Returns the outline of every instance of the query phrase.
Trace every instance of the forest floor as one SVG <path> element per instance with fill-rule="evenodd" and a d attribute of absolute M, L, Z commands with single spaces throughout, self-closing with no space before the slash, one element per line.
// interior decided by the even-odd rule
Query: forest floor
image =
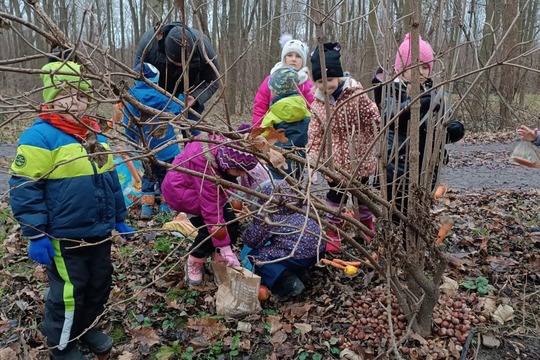
<path fill-rule="evenodd" d="M 146 224 L 135 219 L 134 208 L 130 220 L 134 227 L 147 230 L 131 241 L 116 239 L 113 249 L 113 259 L 115 266 L 114 287 L 101 325 L 116 340 L 112 359 L 375 359 L 396 358 L 386 352 L 392 347 L 388 335 L 387 296 L 385 282 L 372 271 L 362 267 L 357 276 L 350 277 L 334 268 L 318 267 L 314 270 L 305 293 L 282 304 L 273 297 L 262 303 L 263 312 L 240 319 L 216 317 L 215 302 L 216 287 L 211 280 L 198 289 L 188 289 L 183 278 L 183 257 L 189 243 L 181 237 L 160 232 L 161 225 L 168 218 L 156 218 Z M 402 314 L 390 305 L 396 342 L 405 336 L 398 346 L 403 359 L 540 359 L 540 235 L 530 229 L 540 226 L 540 171 L 513 165 L 508 158 L 513 147 L 511 134 L 483 135 L 478 137 L 468 135 L 464 141 L 448 146 L 451 159 L 443 171 L 441 180 L 447 183 L 450 189 L 442 200 L 437 202 L 434 210 L 440 218 L 451 217 L 455 222 L 452 233 L 441 246 L 450 264 L 445 275 L 459 283 L 457 292 L 442 296 L 435 310 L 433 335 L 424 337 L 408 332 Z M 17 226 L 12 220 L 7 201 L 7 170 L 15 152 L 15 145 L 0 145 L 0 238 L 4 243 L 0 250 L 0 359 L 45 359 L 45 348 L 39 330 L 47 287 L 44 269 L 26 257 L 26 243 L 16 234 Z"/>

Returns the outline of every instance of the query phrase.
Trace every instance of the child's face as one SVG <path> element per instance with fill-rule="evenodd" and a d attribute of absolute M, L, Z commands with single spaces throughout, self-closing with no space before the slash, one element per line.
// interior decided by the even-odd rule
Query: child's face
<path fill-rule="evenodd" d="M 238 177 L 245 176 L 247 172 L 244 170 L 239 170 L 230 168 L 226 170 L 227 174 L 234 177 Z"/>
<path fill-rule="evenodd" d="M 423 84 L 429 77 L 430 73 L 430 69 L 428 64 L 426 63 L 422 63 L 417 69 L 419 70 L 420 74 L 420 83 Z M 413 69 L 407 69 L 402 75 L 403 80 L 408 81 L 412 81 L 412 73 Z"/>
<path fill-rule="evenodd" d="M 75 88 L 66 88 L 59 92 L 55 99 L 51 103 L 53 107 L 57 112 L 68 113 L 79 117 L 83 115 L 88 108 L 89 104 L 89 98 L 86 93 Z"/>
<path fill-rule="evenodd" d="M 295 68 L 298 71 L 303 67 L 303 63 L 302 59 L 300 55 L 294 52 L 290 52 L 285 56 L 284 63 L 287 66 L 291 66 Z"/>
<path fill-rule="evenodd" d="M 340 80 L 340 78 L 336 77 L 330 77 L 332 78 L 327 78 L 327 94 L 331 94 L 335 92 L 339 86 Z M 315 82 L 316 88 L 322 92 L 324 91 L 324 86 L 323 79 L 320 79 Z"/>

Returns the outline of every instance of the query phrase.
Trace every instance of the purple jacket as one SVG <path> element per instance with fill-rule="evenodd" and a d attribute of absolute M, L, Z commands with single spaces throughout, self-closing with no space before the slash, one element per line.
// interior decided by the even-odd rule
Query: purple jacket
<path fill-rule="evenodd" d="M 269 109 L 272 98 L 271 92 L 268 86 L 270 75 L 268 75 L 262 83 L 259 88 L 255 97 L 254 101 L 254 105 L 252 123 L 254 127 L 260 127 L 263 119 Z M 309 108 L 314 99 L 314 95 L 312 91 L 314 85 L 308 78 L 305 82 L 298 86 L 299 92 L 305 99 L 307 103 Z"/>
<path fill-rule="evenodd" d="M 226 222 L 223 216 L 223 207 L 230 196 L 230 191 L 227 191 L 222 185 L 218 185 L 209 180 L 177 171 L 173 170 L 169 170 L 166 175 L 162 184 L 162 194 L 167 204 L 174 210 L 197 216 L 202 216 L 206 225 L 225 224 Z M 213 176 L 222 177 L 215 159 L 218 147 L 218 145 L 209 143 L 204 143 L 205 147 L 210 150 L 207 154 L 208 160 L 203 151 L 203 143 L 199 142 L 191 142 L 186 145 L 183 153 L 177 156 L 171 165 L 191 170 L 192 171 Z M 220 247 L 230 245 L 231 241 L 228 235 L 224 240 L 219 240 L 212 238 L 213 246 Z"/>
<path fill-rule="evenodd" d="M 325 243 L 321 238 L 321 230 L 317 222 L 312 219 L 281 206 L 273 204 L 265 204 L 265 200 L 259 199 L 258 204 L 264 207 L 259 216 L 254 217 L 252 225 L 245 229 L 242 238 L 244 244 L 255 249 L 259 249 L 259 253 L 253 258 L 259 262 L 268 261 L 286 257 L 291 254 L 295 246 L 297 246 L 292 258 L 297 259 L 310 259 L 318 256 L 323 257 L 325 252 Z M 297 203 L 298 201 L 296 193 L 287 188 L 287 183 L 282 180 L 274 181 L 276 189 L 274 195 L 279 201 Z M 266 195 L 270 195 L 274 190 L 273 183 L 269 181 L 264 183 L 260 191 Z M 273 225 L 266 224 L 261 217 L 270 217 Z"/>

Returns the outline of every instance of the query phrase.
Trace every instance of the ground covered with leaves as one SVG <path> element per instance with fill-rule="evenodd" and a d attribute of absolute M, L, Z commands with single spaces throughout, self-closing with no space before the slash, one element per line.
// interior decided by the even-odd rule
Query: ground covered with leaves
<path fill-rule="evenodd" d="M 114 285 L 107 310 L 101 322 L 102 328 L 115 339 L 113 359 L 380 359 L 393 358 L 390 349 L 398 348 L 403 359 L 539 359 L 540 350 L 540 233 L 531 231 L 540 225 L 539 189 L 455 189 L 451 189 L 435 204 L 434 212 L 439 220 L 451 218 L 455 224 L 451 232 L 441 245 L 449 262 L 440 300 L 435 310 L 432 336 L 423 337 L 412 332 L 382 279 L 367 267 L 361 267 L 358 274 L 349 277 L 336 268 L 321 266 L 314 269 L 305 292 L 295 299 L 280 304 L 274 297 L 262 303 L 263 312 L 240 319 L 230 319 L 216 316 L 215 305 L 216 288 L 209 273 L 205 277 L 208 281 L 201 288 L 189 289 L 183 278 L 183 263 L 188 241 L 176 233 L 161 231 L 161 225 L 170 219 L 162 216 L 147 223 L 136 220 L 134 208 L 129 222 L 141 231 L 134 240 L 115 239 L 113 257 L 115 266 Z M 3 198 L 0 208 L 0 238 L 3 242 L 0 252 L 0 359 L 45 359 L 46 350 L 39 330 L 47 287 L 44 268 L 29 260 L 26 254 L 26 242 L 17 235 L 18 225 L 13 221 L 7 202 Z M 475 159 L 462 159 L 456 161 L 468 164 Z"/>

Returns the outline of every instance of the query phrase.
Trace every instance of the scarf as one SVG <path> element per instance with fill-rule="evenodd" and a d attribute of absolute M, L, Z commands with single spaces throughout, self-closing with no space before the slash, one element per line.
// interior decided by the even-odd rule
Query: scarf
<path fill-rule="evenodd" d="M 44 112 L 39 114 L 39 118 L 50 124 L 56 128 L 73 137 L 82 144 L 89 154 L 89 159 L 95 161 L 100 168 L 108 162 L 108 158 L 107 149 L 97 140 L 97 136 L 95 132 L 89 131 L 88 127 L 89 127 L 96 131 L 100 131 L 100 128 L 97 122 L 87 117 L 83 117 L 81 120 L 82 124 L 74 120 L 66 118 L 60 114 L 51 112 Z"/>
<path fill-rule="evenodd" d="M 74 120 L 66 118 L 60 114 L 51 112 L 45 112 L 39 114 L 39 118 L 50 124 L 56 128 L 74 137 L 81 142 L 85 142 L 89 131 L 88 127 L 100 132 L 99 124 L 98 126 L 97 122 L 87 117 L 83 117 L 81 120 L 82 124 Z"/>

